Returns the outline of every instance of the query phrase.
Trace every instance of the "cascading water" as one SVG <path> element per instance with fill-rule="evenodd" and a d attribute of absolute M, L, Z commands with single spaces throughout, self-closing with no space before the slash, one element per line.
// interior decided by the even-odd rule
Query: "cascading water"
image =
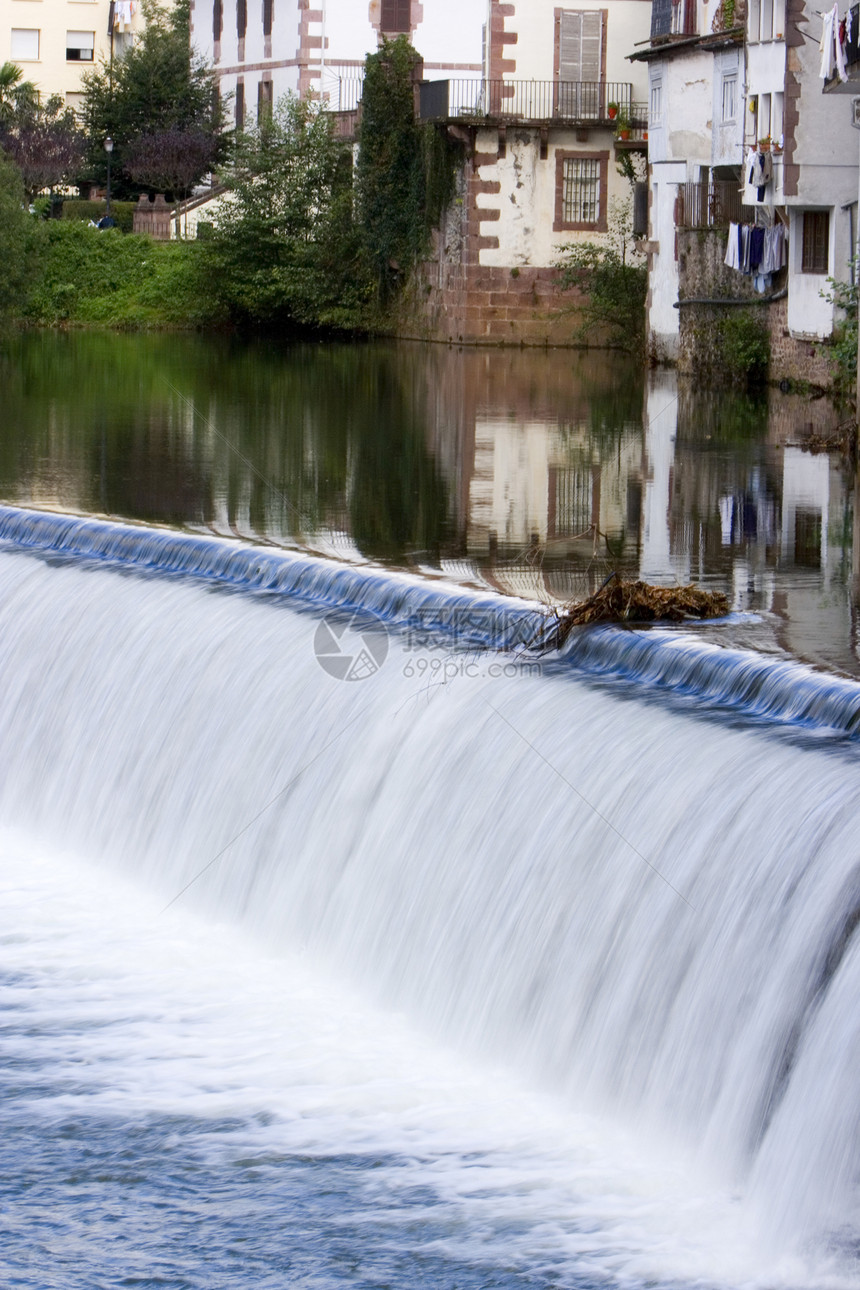
<path fill-rule="evenodd" d="M 82 1162 L 119 1133 L 124 1145 L 95 1171 L 113 1197 L 123 1159 L 142 1214 L 159 1188 L 171 1195 L 158 1274 L 165 1285 L 520 1285 L 856 1285 L 860 943 L 860 873 L 856 844 L 856 687 L 796 671 L 807 702 L 759 702 L 767 678 L 718 686 L 684 671 L 677 703 L 638 683 L 622 633 L 593 636 L 607 678 L 577 668 L 575 644 L 560 660 L 410 646 L 395 629 L 378 672 L 355 684 L 333 679 L 315 654 L 320 568 L 298 575 L 307 594 L 251 596 L 208 585 L 145 571 L 153 536 L 143 529 L 112 555 L 138 567 L 131 576 L 65 555 L 11 549 L 0 554 L 0 725 L 5 753 L 0 819 L 6 831 L 5 951 L 11 1063 L 5 1076 L 4 1141 L 21 1144 L 39 1178 L 33 1205 L 61 1227 L 74 1207 L 98 1211 L 96 1192 L 79 1193 Z M 213 1277 L 191 1234 L 207 1207 L 232 1259 L 257 1232 L 263 1250 Z M 375 575 L 374 610 L 396 624 L 414 613 L 406 581 Z M 130 1219 L 109 1255 L 126 1271 L 154 1236 Z M 32 1211 L 26 1223 L 3 1193 L 14 1249 L 27 1238 L 56 1253 Z M 18 1285 L 100 1285 L 81 1257 L 53 1282 L 20 1274 Z M 271 1197 L 290 1228 L 291 1274 L 281 1271 Z M 672 670 L 673 639 L 653 636 Z M 782 718 L 753 725 L 743 706 Z M 437 589 L 431 611 L 444 620 L 445 589 Z M 143 1128 L 168 1124 L 155 1147 Z M 696 712 L 691 691 L 716 702 Z M 235 1209 L 254 1197 L 245 1226 Z M 70 1126 L 87 1122 L 84 1148 Z"/>

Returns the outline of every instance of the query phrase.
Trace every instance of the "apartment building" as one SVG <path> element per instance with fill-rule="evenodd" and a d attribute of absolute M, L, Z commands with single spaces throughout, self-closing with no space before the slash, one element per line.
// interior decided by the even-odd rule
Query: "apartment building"
<path fill-rule="evenodd" d="M 44 97 L 60 95 L 70 107 L 80 106 L 83 73 L 105 59 L 122 56 L 133 41 L 142 21 L 138 0 L 0 0 L 0 64 L 8 61 L 20 66 L 26 80 L 32 81 Z"/>

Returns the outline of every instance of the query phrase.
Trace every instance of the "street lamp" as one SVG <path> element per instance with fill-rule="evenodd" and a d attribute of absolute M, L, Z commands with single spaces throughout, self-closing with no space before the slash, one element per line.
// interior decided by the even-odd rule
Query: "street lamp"
<path fill-rule="evenodd" d="M 104 147 L 107 157 L 107 174 L 106 197 L 106 216 L 110 219 L 111 213 L 111 156 L 114 146 L 114 142 L 111 136 L 107 136 L 104 141 Z"/>

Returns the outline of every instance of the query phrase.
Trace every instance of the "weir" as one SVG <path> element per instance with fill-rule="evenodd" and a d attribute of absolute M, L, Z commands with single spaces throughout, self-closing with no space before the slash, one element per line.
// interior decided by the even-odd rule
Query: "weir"
<path fill-rule="evenodd" d="M 515 1069 L 538 1089 L 682 1150 L 701 1169 L 725 1181 L 775 1250 L 836 1251 L 851 1280 L 856 1270 L 860 1023 L 860 881 L 855 829 L 860 793 L 852 731 L 858 710 L 856 687 L 785 664 L 736 656 L 666 634 L 590 633 L 535 676 L 535 656 L 441 649 L 403 634 L 415 604 L 410 580 L 272 553 L 196 549 L 208 581 L 162 577 L 163 570 L 198 575 L 187 539 L 127 527 L 18 514 L 0 516 L 1 726 L 5 756 L 0 821 L 48 845 L 73 849 L 205 914 L 239 924 L 268 946 L 298 952 L 459 1051 Z M 366 681 L 339 682 L 322 668 L 313 643 L 321 614 L 338 604 L 332 585 L 345 576 L 352 611 L 361 577 L 372 587 L 372 609 L 390 626 L 387 657 Z M 731 720 L 653 701 L 669 681 L 735 707 Z M 432 587 L 430 607 L 444 625 L 446 606 L 482 606 L 492 598 Z M 225 594 L 255 568 L 271 596 Z M 503 609 L 502 622 L 535 621 L 535 608 Z M 778 715 L 783 724 L 748 722 L 745 711 Z"/>

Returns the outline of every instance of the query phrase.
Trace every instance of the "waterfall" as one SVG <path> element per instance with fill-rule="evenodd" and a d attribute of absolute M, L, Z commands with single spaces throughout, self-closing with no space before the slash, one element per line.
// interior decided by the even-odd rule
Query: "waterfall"
<path fill-rule="evenodd" d="M 432 638 L 413 643 L 400 629 L 426 604 L 444 628 L 446 607 L 493 609 L 512 641 L 533 638 L 537 611 L 394 575 L 173 534 L 3 510 L 0 561 L 0 725 L 4 755 L 0 822 L 124 870 L 161 896 L 242 925 L 268 945 L 302 953 L 454 1048 L 511 1067 L 552 1095 L 674 1144 L 737 1190 L 774 1247 L 851 1246 L 857 1231 L 860 865 L 855 841 L 860 795 L 853 739 L 858 690 L 847 682 L 666 634 L 593 633 L 544 666 L 540 655 L 435 648 Z M 321 666 L 317 633 L 323 611 L 356 608 L 361 597 L 389 627 L 386 656 L 374 674 L 354 684 L 338 680 Z M 733 702 L 732 716 L 659 701 L 662 685 Z M 781 723 L 747 720 L 746 711 L 780 716 Z M 268 594 L 235 594 L 246 583 Z"/>

